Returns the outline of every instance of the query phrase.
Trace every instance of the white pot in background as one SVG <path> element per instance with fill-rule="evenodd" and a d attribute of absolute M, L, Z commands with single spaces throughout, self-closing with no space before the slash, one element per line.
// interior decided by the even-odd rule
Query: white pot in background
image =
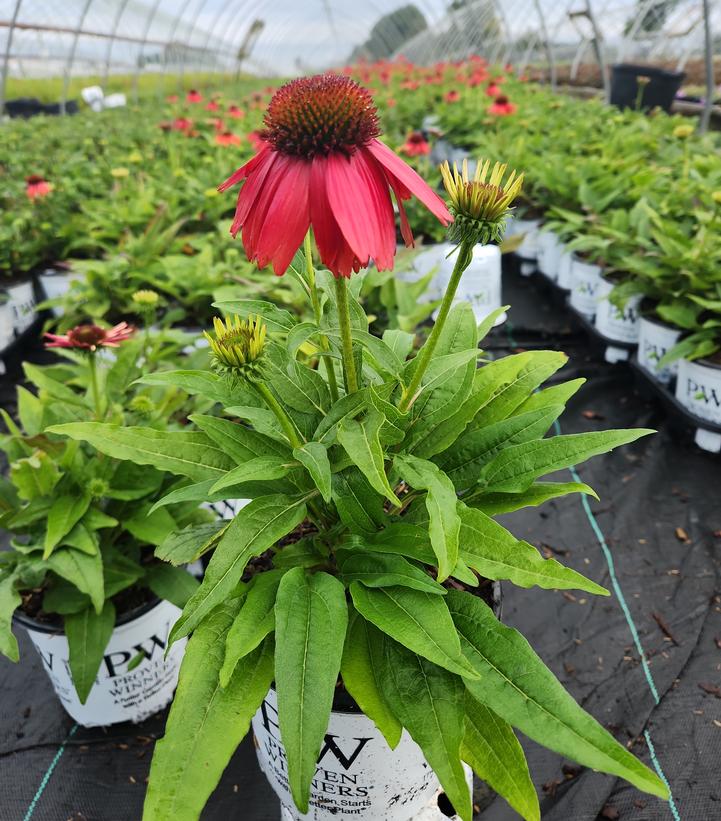
<path fill-rule="evenodd" d="M 247 499 L 232 499 L 215 502 L 204 502 L 201 507 L 212 511 L 218 515 L 220 519 L 229 520 L 233 519 L 251 500 Z"/>
<path fill-rule="evenodd" d="M 14 338 L 13 315 L 8 303 L 5 302 L 0 305 L 0 351 L 3 351 L 10 345 Z"/>
<path fill-rule="evenodd" d="M 674 362 L 658 370 L 658 363 L 669 350 L 677 343 L 681 333 L 679 329 L 642 315 L 639 324 L 639 336 L 637 356 L 638 364 L 642 367 L 656 380 L 662 384 L 668 384 L 678 371 L 678 362 Z"/>
<path fill-rule="evenodd" d="M 427 763 L 420 749 L 405 731 L 396 749 L 391 750 L 373 722 L 360 712 L 332 711 L 311 789 L 309 813 L 301 814 L 296 808 L 288 788 L 286 754 L 280 738 L 276 692 L 271 689 L 252 722 L 257 757 L 262 770 L 281 802 L 281 820 L 286 821 L 334 821 L 349 816 L 367 821 L 446 821 L 446 817 L 438 807 L 437 800 L 441 790 L 438 779 Z M 472 773 L 466 768 L 467 783 L 472 786 Z"/>
<path fill-rule="evenodd" d="M 609 296 L 614 287 L 614 283 L 602 278 L 597 290 L 597 309 L 594 324 L 599 333 L 612 340 L 631 344 L 637 342 L 639 337 L 639 308 L 641 300 L 641 296 L 634 296 L 627 300 L 622 310 L 610 301 Z"/>
<path fill-rule="evenodd" d="M 548 230 L 541 230 L 538 236 L 538 249 L 537 260 L 538 268 L 545 276 L 554 281 L 558 279 L 560 258 L 563 251 L 563 245 L 555 232 Z"/>
<path fill-rule="evenodd" d="M 39 279 L 45 299 L 55 299 L 64 296 L 69 289 L 72 282 L 79 279 L 81 275 L 64 270 L 49 268 L 38 275 Z M 63 315 L 63 309 L 59 306 L 54 306 L 52 309 L 54 316 L 59 317 Z"/>
<path fill-rule="evenodd" d="M 541 224 L 540 219 L 523 220 L 519 219 L 514 220 L 513 234 L 524 234 L 522 242 L 515 250 L 516 255 L 521 259 L 521 274 L 525 276 L 529 276 L 535 271 L 537 266 L 539 231 Z"/>
<path fill-rule="evenodd" d="M 170 630 L 181 613 L 179 608 L 167 601 L 159 601 L 134 618 L 115 627 L 107 646 L 95 682 L 84 705 L 80 703 L 70 674 L 68 640 L 63 632 L 55 632 L 24 617 L 16 615 L 16 620 L 23 625 L 40 656 L 54 689 L 65 709 L 78 724 L 85 727 L 105 726 L 126 721 L 139 722 L 167 706 L 172 699 L 187 639 L 175 641 L 166 659 L 164 655 Z M 146 656 L 137 667 L 128 671 L 128 664 L 142 651 Z"/>
<path fill-rule="evenodd" d="M 709 363 L 703 360 L 691 361 L 680 358 L 676 386 L 676 397 L 690 412 L 703 419 L 721 426 L 721 366 Z"/>
<path fill-rule="evenodd" d="M 501 307 L 502 303 L 501 290 L 501 251 L 496 245 L 477 245 L 473 249 L 471 263 L 463 274 L 454 299 L 454 305 L 467 300 L 471 306 L 475 317 L 479 323 L 493 311 Z M 451 274 L 456 261 L 456 254 L 447 259 L 443 259 L 441 270 L 443 287 L 442 294 L 450 280 Z M 504 321 L 507 315 L 503 313 L 495 322 L 496 327 Z M 433 318 L 437 316 L 438 311 L 434 311 Z"/>
<path fill-rule="evenodd" d="M 8 298 L 6 305 L 10 312 L 13 329 L 15 337 L 21 334 L 35 321 L 37 315 L 35 294 L 33 281 L 31 279 L 27 281 L 10 285 L 5 288 Z"/>
<path fill-rule="evenodd" d="M 409 282 L 414 282 L 422 278 L 435 269 L 436 273 L 429 283 L 425 291 L 419 298 L 421 302 L 429 302 L 441 299 L 445 291 L 452 267 L 446 275 L 444 268 L 445 257 L 456 247 L 449 243 L 438 243 L 423 248 L 412 258 L 408 267 L 404 270 L 399 270 L 398 275 L 401 280 Z"/>
<path fill-rule="evenodd" d="M 572 252 L 566 250 L 564 245 L 561 242 L 558 261 L 558 275 L 556 280 L 558 287 L 569 292 L 572 287 L 572 270 L 573 256 Z"/>
<path fill-rule="evenodd" d="M 571 286 L 570 305 L 589 319 L 593 319 L 596 313 L 597 307 L 598 291 L 602 282 L 601 267 L 595 264 L 585 262 L 574 255 L 571 264 Z"/>

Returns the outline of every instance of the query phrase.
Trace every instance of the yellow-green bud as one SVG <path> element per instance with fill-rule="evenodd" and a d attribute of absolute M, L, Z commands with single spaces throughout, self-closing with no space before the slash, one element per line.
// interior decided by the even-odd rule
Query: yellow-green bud
<path fill-rule="evenodd" d="M 218 316 L 213 319 L 215 335 L 204 331 L 204 336 L 208 340 L 213 356 L 215 368 L 249 379 L 259 379 L 267 329 L 260 316 L 255 317 L 251 316 L 244 320 L 237 316 L 227 318 L 224 323 Z"/>
<path fill-rule="evenodd" d="M 132 300 L 136 307 L 145 310 L 157 307 L 160 300 L 160 296 L 156 291 L 149 289 L 141 289 L 132 294 Z"/>

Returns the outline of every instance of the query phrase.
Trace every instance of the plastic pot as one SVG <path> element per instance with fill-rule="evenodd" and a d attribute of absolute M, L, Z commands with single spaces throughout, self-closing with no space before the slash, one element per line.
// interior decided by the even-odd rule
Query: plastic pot
<path fill-rule="evenodd" d="M 538 249 L 537 262 L 538 268 L 545 276 L 554 281 L 558 280 L 560 258 L 564 248 L 555 232 L 548 230 L 542 230 L 538 236 Z"/>
<path fill-rule="evenodd" d="M 688 361 L 680 358 L 678 366 L 678 375 L 676 385 L 676 397 L 686 409 L 698 417 L 709 421 L 717 425 L 721 425 L 721 365 L 705 360 Z"/>
<path fill-rule="evenodd" d="M 79 274 L 64 270 L 49 268 L 38 275 L 39 282 L 45 299 L 55 299 L 63 296 L 69 290 L 71 283 L 79 278 Z M 63 315 L 63 309 L 59 306 L 54 306 L 52 309 L 54 316 L 58 317 Z"/>
<path fill-rule="evenodd" d="M 597 307 L 594 324 L 599 333 L 611 340 L 626 343 L 637 343 L 639 336 L 639 308 L 641 300 L 640 296 L 632 297 L 626 301 L 623 309 L 619 309 L 609 298 L 615 284 L 603 277 L 596 291 L 597 301 Z"/>
<path fill-rule="evenodd" d="M 585 262 L 575 255 L 573 255 L 571 266 L 571 286 L 570 303 L 572 307 L 592 321 L 597 309 L 598 290 L 602 282 L 602 270 L 599 265 Z"/>
<path fill-rule="evenodd" d="M 640 96 L 640 109 L 647 110 L 658 107 L 669 113 L 685 76 L 685 72 L 675 72 L 655 67 L 623 63 L 612 66 L 610 103 L 622 109 L 639 107 L 639 94 Z M 640 93 L 639 78 L 648 80 Z"/>
<path fill-rule="evenodd" d="M 466 301 L 471 305 L 476 321 L 480 322 L 493 311 L 501 307 L 501 251 L 496 245 L 477 245 L 473 248 L 471 263 L 463 274 L 454 299 L 454 304 Z M 440 276 L 442 286 L 441 297 L 450 281 L 451 274 L 456 261 L 456 254 L 447 259 L 442 258 Z M 497 318 L 495 325 L 500 325 L 508 317 L 505 313 Z"/>
<path fill-rule="evenodd" d="M 106 726 L 127 721 L 138 722 L 163 709 L 172 700 L 187 639 L 180 639 L 174 643 L 166 659 L 164 655 L 169 632 L 182 611 L 168 601 L 157 600 L 119 617 L 107 646 L 94 684 L 85 703 L 80 703 L 70 674 L 68 641 L 63 631 L 38 622 L 18 611 L 12 619 L 25 628 L 40 657 L 54 689 L 64 708 L 77 723 L 84 727 Z M 134 669 L 128 670 L 128 665 L 141 651 L 145 657 Z"/>
<path fill-rule="evenodd" d="M 3 290 L 7 296 L 6 309 L 9 313 L 13 335 L 16 337 L 22 334 L 35 320 L 37 315 L 34 283 L 32 279 L 10 285 L 4 286 Z"/>
<path fill-rule="evenodd" d="M 537 265 L 539 233 L 541 219 L 531 219 L 527 220 L 515 219 L 512 224 L 512 235 L 524 234 L 523 239 L 520 245 L 516 249 L 515 253 L 521 259 L 520 271 L 522 275 L 529 276 L 535 272 Z"/>
<path fill-rule="evenodd" d="M 562 243 L 559 254 L 558 263 L 558 273 L 556 281 L 558 286 L 563 290 L 570 291 L 572 287 L 572 268 L 573 256 L 572 252 L 568 251 Z"/>
<path fill-rule="evenodd" d="M 681 334 L 680 330 L 652 316 L 641 316 L 639 323 L 639 335 L 637 355 L 638 364 L 646 370 L 655 380 L 664 385 L 669 384 L 678 371 L 678 363 L 676 362 L 659 369 L 658 364 L 663 357 L 678 341 Z"/>

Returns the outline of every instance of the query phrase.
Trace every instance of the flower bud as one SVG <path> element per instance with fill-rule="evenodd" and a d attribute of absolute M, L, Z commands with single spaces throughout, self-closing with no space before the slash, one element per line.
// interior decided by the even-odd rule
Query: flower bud
<path fill-rule="evenodd" d="M 215 368 L 249 379 L 259 379 L 267 329 L 260 316 L 255 317 L 251 316 L 244 320 L 237 316 L 233 318 L 229 317 L 224 322 L 215 316 L 214 321 L 215 336 L 205 331 L 204 335 L 211 347 Z"/>

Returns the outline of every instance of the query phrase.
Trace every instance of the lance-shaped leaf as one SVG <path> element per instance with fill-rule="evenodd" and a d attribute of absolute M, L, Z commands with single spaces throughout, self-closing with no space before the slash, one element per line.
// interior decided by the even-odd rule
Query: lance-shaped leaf
<path fill-rule="evenodd" d="M 47 521 L 47 526 L 44 543 L 44 552 L 43 556 L 46 560 L 58 544 L 73 528 L 76 524 L 86 513 L 92 499 L 89 494 L 79 495 L 62 495 L 55 498 L 49 511 Z"/>
<path fill-rule="evenodd" d="M 395 507 L 400 507 L 401 503 L 389 483 L 386 475 L 384 463 L 384 454 L 379 437 L 379 432 L 385 421 L 383 415 L 373 408 L 359 421 L 346 417 L 338 424 L 337 433 L 338 442 L 342 445 L 349 457 L 366 478 L 375 491 L 386 497 Z"/>
<path fill-rule="evenodd" d="M 214 302 L 213 306 L 228 314 L 236 315 L 244 318 L 261 315 L 269 331 L 273 332 L 286 333 L 290 331 L 296 323 L 294 316 L 287 310 L 279 308 L 274 304 L 268 301 L 248 299 L 226 300 Z"/>
<path fill-rule="evenodd" d="M 467 507 L 459 500 L 458 510 L 461 521 L 460 539 L 462 559 L 483 577 L 496 580 L 508 580 L 521 587 L 538 586 L 547 589 L 579 589 L 598 595 L 610 596 L 606 589 L 573 570 L 565 567 L 554 559 L 544 559 L 535 547 L 528 543 L 517 539 L 500 524 L 479 510 Z"/>
<path fill-rule="evenodd" d="M 435 464 L 407 454 L 398 454 L 394 460 L 394 466 L 404 480 L 415 490 L 426 490 L 425 503 L 429 516 L 429 533 L 432 546 L 438 561 L 438 580 L 443 581 L 454 571 L 458 558 L 460 521 L 456 508 L 456 491 L 451 481 Z"/>
<path fill-rule="evenodd" d="M 385 663 L 383 634 L 353 608 L 350 617 L 341 665 L 341 674 L 344 686 L 366 716 L 372 720 L 383 735 L 391 749 L 395 749 L 401 738 L 402 726 L 391 710 L 383 694 L 382 678 L 380 674 L 381 666 Z"/>
<path fill-rule="evenodd" d="M 533 394 L 514 411 L 514 414 L 520 414 L 525 413 L 545 407 L 560 404 L 565 406 L 568 401 L 586 382 L 586 378 L 580 378 L 572 380 L 537 391 Z"/>
<path fill-rule="evenodd" d="M 144 375 L 135 381 L 141 384 L 178 387 L 190 395 L 199 395 L 203 397 L 225 405 L 233 402 L 238 403 L 237 385 L 230 391 L 226 379 L 219 375 L 209 371 L 193 370 L 177 370 L 173 371 L 161 371 Z M 256 396 L 252 391 L 247 390 L 249 395 Z"/>
<path fill-rule="evenodd" d="M 279 586 L 276 602 L 276 641 L 275 672 L 280 730 L 287 756 L 289 785 L 294 801 L 301 812 L 307 812 L 311 782 L 315 774 L 318 757 L 328 725 L 345 640 L 348 614 L 344 587 L 334 576 L 320 572 L 309 575 L 300 567 L 286 572 Z"/>
<path fill-rule="evenodd" d="M 226 633 L 237 610 L 237 603 L 226 603 L 219 607 L 197 629 L 189 640 L 183 659 L 178 686 L 168 718 L 164 737 L 157 743 L 152 762 L 143 815 L 144 821 L 196 821 L 239 743 L 249 730 L 251 720 L 266 695 L 273 676 L 273 647 L 271 638 L 239 662 L 231 679 L 224 689 L 219 685 L 219 673 L 223 660 Z"/>
<path fill-rule="evenodd" d="M 97 613 L 101 612 L 105 599 L 103 567 L 103 561 L 99 552 L 94 555 L 87 554 L 72 548 L 62 547 L 53 552 L 47 561 L 48 565 L 55 573 L 73 584 L 82 592 L 89 596 Z"/>
<path fill-rule="evenodd" d="M 239 512 L 221 538 L 209 563 L 201 586 L 190 599 L 172 630 L 169 639 L 169 644 L 192 631 L 210 611 L 225 600 L 239 582 L 249 560 L 261 554 L 305 520 L 306 512 L 305 497 L 292 499 L 282 495 L 270 495 L 253 500 Z"/>
<path fill-rule="evenodd" d="M 236 616 L 227 634 L 225 656 L 219 678 L 221 686 L 226 687 L 231 680 L 239 661 L 255 649 L 275 627 L 275 607 L 277 591 L 284 571 L 272 570 L 255 575 L 247 588 L 240 611 Z"/>
<path fill-rule="evenodd" d="M 239 465 L 231 470 L 211 487 L 211 494 L 215 494 L 222 490 L 251 481 L 268 481 L 281 478 L 287 475 L 293 465 L 293 462 L 281 462 L 278 457 L 255 457 Z"/>
<path fill-rule="evenodd" d="M 540 811 L 537 793 L 531 779 L 523 750 L 510 725 L 466 691 L 465 712 L 465 728 L 463 742 L 461 746 L 461 757 L 481 779 L 500 795 L 527 821 L 540 821 Z"/>
<path fill-rule="evenodd" d="M 405 647 L 452 672 L 466 676 L 475 674 L 461 652 L 459 639 L 445 603 L 445 598 L 405 587 L 370 589 L 355 581 L 349 586 L 354 605 L 362 616 Z"/>
<path fill-rule="evenodd" d="M 293 455 L 307 470 L 324 500 L 329 503 L 331 499 L 331 469 L 326 445 L 318 442 L 308 442 L 293 450 Z"/>
<path fill-rule="evenodd" d="M 586 766 L 624 778 L 638 788 L 664 799 L 669 795 L 667 786 L 576 703 L 532 649 L 521 634 L 499 622 L 489 607 L 477 597 L 457 591 L 449 591 L 447 600 L 467 658 L 481 679 L 466 679 L 466 685 L 474 697 L 485 704 L 504 720 L 537 742 Z"/>
<path fill-rule="evenodd" d="M 14 662 L 19 661 L 19 650 L 17 641 L 11 629 L 13 614 L 21 602 L 21 598 L 16 588 L 16 580 L 13 574 L 0 580 L 0 653 Z"/>
<path fill-rule="evenodd" d="M 146 570 L 145 582 L 155 595 L 162 599 L 168 600 L 177 607 L 183 608 L 192 595 L 196 592 L 199 586 L 198 580 L 185 569 L 166 564 L 157 564 Z"/>
<path fill-rule="evenodd" d="M 95 681 L 98 670 L 115 625 L 115 609 L 111 601 L 106 601 L 99 614 L 91 607 L 86 608 L 81 612 L 65 616 L 64 627 L 69 649 L 69 666 L 80 703 L 84 704 Z"/>
<path fill-rule="evenodd" d="M 484 494 L 470 501 L 466 499 L 467 505 L 479 508 L 488 515 L 497 515 L 515 511 L 525 507 L 533 507 L 538 506 L 550 500 L 574 493 L 582 493 L 598 499 L 597 495 L 591 487 L 583 483 L 571 482 L 566 483 L 554 482 L 535 482 L 522 493 L 496 493 Z"/>
<path fill-rule="evenodd" d="M 199 414 L 194 414 L 189 417 L 216 445 L 221 448 L 240 465 L 253 458 L 266 457 L 275 457 L 289 461 L 290 451 L 288 446 L 246 426 L 225 419 Z"/>
<path fill-rule="evenodd" d="M 96 422 L 85 422 L 51 426 L 47 431 L 89 443 L 100 452 L 115 458 L 129 460 L 138 464 L 151 465 L 161 470 L 188 477 L 196 482 L 212 479 L 216 480 L 236 464 L 222 447 L 218 446 L 202 432 L 188 431 L 165 431 L 144 427 L 128 427 Z"/>
<path fill-rule="evenodd" d="M 393 712 L 421 749 L 457 813 L 463 821 L 471 821 L 472 814 L 471 798 L 460 757 L 460 752 L 464 731 L 464 685 L 458 677 L 395 642 L 385 639 L 385 664 L 382 668 L 383 692 Z"/>
<path fill-rule="evenodd" d="M 353 532 L 360 533 L 374 533 L 388 520 L 383 505 L 383 497 L 375 492 L 363 475 L 354 466 L 337 473 L 332 474 L 332 498 L 342 523 Z"/>
<path fill-rule="evenodd" d="M 173 532 L 155 549 L 155 556 L 176 566 L 193 563 L 218 542 L 230 523 L 221 521 L 219 522 L 205 523 L 198 525 L 190 525 L 182 530 Z"/>
<path fill-rule="evenodd" d="M 521 492 L 526 490 L 536 478 L 551 472 L 574 465 L 596 455 L 601 454 L 655 432 L 649 429 L 611 430 L 565 435 L 515 445 L 502 450 L 484 470 L 480 482 L 485 492 Z"/>
<path fill-rule="evenodd" d="M 356 580 L 368 587 L 388 587 L 398 585 L 438 595 L 445 595 L 446 589 L 432 578 L 421 568 L 398 555 L 368 552 L 354 548 L 348 551 L 339 551 L 338 560 L 341 576 L 346 585 Z"/>

